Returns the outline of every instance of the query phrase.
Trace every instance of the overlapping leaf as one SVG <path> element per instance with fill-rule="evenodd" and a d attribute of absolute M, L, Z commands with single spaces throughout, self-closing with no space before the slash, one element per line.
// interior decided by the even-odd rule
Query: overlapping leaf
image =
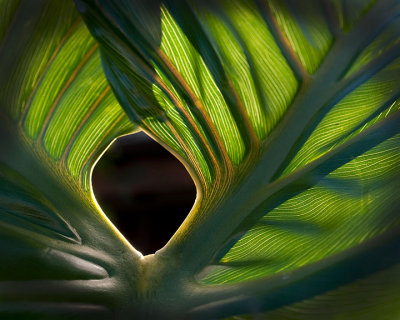
<path fill-rule="evenodd" d="M 89 1 L 76 1 L 93 34 L 101 46 L 106 74 L 121 104 L 131 118 L 167 146 L 185 162 L 197 182 L 200 198 L 197 205 L 169 243 L 157 256 L 170 258 L 181 269 L 160 271 L 173 279 L 195 274 L 201 285 L 194 290 L 192 317 L 205 318 L 263 311 L 293 304 L 293 308 L 304 308 L 303 318 L 311 317 L 321 306 L 316 300 L 327 299 L 337 307 L 347 294 L 356 290 L 355 280 L 384 293 L 377 309 L 392 317 L 398 312 L 395 307 L 382 308 L 391 298 L 392 292 L 385 279 L 374 272 L 389 273 L 398 261 L 398 227 L 400 146 L 399 85 L 400 70 L 399 19 L 400 5 L 396 0 L 366 1 L 271 1 L 130 1 L 98 1 L 98 7 Z M 360 299 L 353 299 L 356 308 L 373 311 L 375 304 Z M 294 312 L 287 306 L 271 317 L 289 317 Z M 352 311 L 345 308 L 336 308 L 337 317 Z M 363 263 L 374 256 L 378 259 L 363 269 Z M 339 285 L 348 286 L 330 293 Z M 310 298 L 302 305 L 294 303 Z"/>

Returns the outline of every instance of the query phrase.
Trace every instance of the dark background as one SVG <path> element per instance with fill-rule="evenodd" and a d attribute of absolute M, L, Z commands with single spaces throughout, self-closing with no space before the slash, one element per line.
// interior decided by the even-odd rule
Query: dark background
<path fill-rule="evenodd" d="M 110 219 L 133 246 L 144 254 L 153 253 L 165 245 L 186 217 L 194 203 L 196 194 L 194 183 L 184 167 L 178 160 L 162 147 L 142 132 L 122 137 L 115 141 L 102 157 L 94 168 L 92 180 L 94 193 L 99 204 Z"/>

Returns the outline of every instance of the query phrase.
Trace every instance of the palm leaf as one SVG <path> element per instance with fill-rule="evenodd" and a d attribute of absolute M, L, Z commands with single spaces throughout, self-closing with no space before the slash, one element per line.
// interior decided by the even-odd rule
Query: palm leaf
<path fill-rule="evenodd" d="M 117 136 L 135 131 L 135 127 L 131 124 L 118 104 L 103 74 L 98 46 L 86 28 L 73 3 L 64 1 L 0 1 L 0 106 L 0 236 L 0 246 L 2 254 L 0 266 L 0 318 L 24 318 L 52 319 L 57 318 L 110 318 L 119 312 L 126 281 L 124 279 L 127 270 L 121 272 L 116 261 L 127 261 L 135 267 L 141 257 L 116 230 L 100 210 L 93 198 L 90 184 L 91 170 L 98 157 Z"/>
<path fill-rule="evenodd" d="M 399 209 L 400 124 L 399 83 L 400 71 L 399 19 L 400 5 L 396 0 L 366 1 L 309 1 L 305 4 L 294 1 L 149 1 L 98 1 L 98 6 L 87 0 L 78 0 L 77 5 L 93 35 L 99 41 L 106 75 L 120 103 L 130 118 L 177 156 L 187 167 L 197 184 L 198 198 L 195 207 L 167 245 L 148 260 L 155 277 L 160 300 L 171 301 L 167 294 L 174 288 L 177 304 L 169 307 L 176 313 L 188 312 L 189 317 L 204 319 L 269 311 L 261 316 L 283 319 L 292 317 L 299 308 L 298 319 L 316 318 L 329 300 L 331 317 L 359 317 L 366 312 L 386 319 L 400 315 L 396 303 L 400 297 L 394 290 L 393 279 L 398 283 Z M 362 298 L 364 286 L 380 294 L 377 303 Z M 351 307 L 343 306 L 343 300 L 350 296 Z"/>

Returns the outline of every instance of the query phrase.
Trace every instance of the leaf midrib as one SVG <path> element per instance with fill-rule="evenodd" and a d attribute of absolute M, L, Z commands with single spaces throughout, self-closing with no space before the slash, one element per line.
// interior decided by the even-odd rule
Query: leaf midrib
<path fill-rule="evenodd" d="M 174 256 L 174 252 L 184 252 L 179 259 L 182 269 L 188 269 L 195 273 L 209 263 L 216 251 L 226 240 L 240 223 L 257 206 L 247 197 L 272 181 L 279 171 L 281 164 L 287 161 L 291 151 L 307 128 L 315 126 L 319 118 L 318 113 L 325 113 L 336 103 L 338 99 L 343 98 L 342 90 L 351 84 L 354 89 L 370 78 L 383 66 L 391 62 L 400 48 L 400 46 L 393 47 L 390 53 L 376 59 L 347 79 L 341 79 L 359 52 L 375 38 L 362 31 L 375 19 L 381 22 L 377 29 L 384 28 L 391 16 L 387 17 L 387 12 L 396 12 L 392 7 L 397 1 L 390 0 L 379 3 L 370 10 L 350 33 L 342 34 L 337 38 L 319 69 L 308 84 L 303 85 L 290 108 L 278 125 L 267 139 L 263 154 L 250 174 L 240 184 L 238 188 L 227 196 L 225 202 L 211 212 L 207 214 L 207 219 L 200 224 L 188 224 L 186 220 L 181 227 L 186 232 L 178 232 L 174 237 L 162 250 L 166 254 Z M 218 231 L 212 239 L 208 235 L 213 232 L 218 225 Z M 374 72 L 367 72 L 372 66 Z M 186 239 L 179 239 L 183 234 Z M 388 55 L 391 59 L 385 60 Z M 315 103 L 316 98 L 320 103 Z"/>

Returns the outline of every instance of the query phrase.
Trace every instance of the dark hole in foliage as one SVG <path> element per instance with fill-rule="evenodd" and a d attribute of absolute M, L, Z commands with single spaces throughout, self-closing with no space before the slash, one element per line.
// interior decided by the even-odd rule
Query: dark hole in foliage
<path fill-rule="evenodd" d="M 133 246 L 144 254 L 153 253 L 165 245 L 186 217 L 194 203 L 196 193 L 194 184 L 183 165 L 172 155 L 157 143 L 143 133 L 139 133 L 120 138 L 109 148 L 97 164 L 94 170 L 92 179 L 94 193 L 99 204 L 110 219 Z"/>

